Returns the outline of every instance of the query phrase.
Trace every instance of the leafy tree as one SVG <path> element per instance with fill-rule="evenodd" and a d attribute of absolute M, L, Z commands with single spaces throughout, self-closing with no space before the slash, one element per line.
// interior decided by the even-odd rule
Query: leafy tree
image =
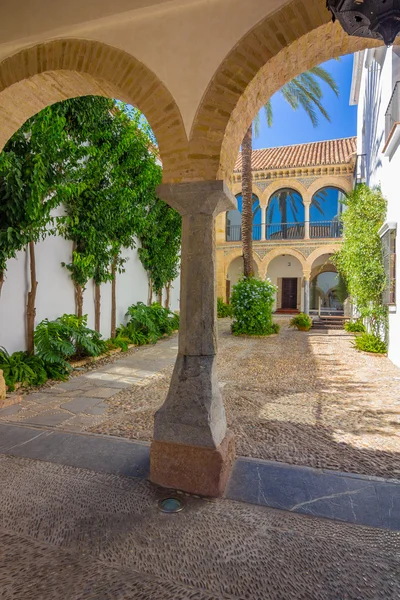
<path fill-rule="evenodd" d="M 348 291 L 362 318 L 368 318 L 370 322 L 373 333 L 379 335 L 382 325 L 386 325 L 387 312 L 382 303 L 382 293 L 385 287 L 386 281 L 379 230 L 384 221 L 386 213 L 386 201 L 379 189 L 372 189 L 364 184 L 360 184 L 347 197 L 344 203 L 347 209 L 343 212 L 341 217 L 344 227 L 343 243 L 341 249 L 333 256 L 332 260 L 346 283 Z"/>
<path fill-rule="evenodd" d="M 63 134 L 65 123 L 64 117 L 49 107 L 25 123 L 11 138 L 0 155 L 0 292 L 4 281 L 8 258 L 15 258 L 17 252 L 28 246 L 30 259 L 30 289 L 28 293 L 26 317 L 27 321 L 27 350 L 32 353 L 34 349 L 33 333 L 36 310 L 35 303 L 38 283 L 36 274 L 35 243 L 46 236 L 50 232 L 51 212 L 58 202 L 56 191 L 62 176 L 62 166 L 65 159 L 64 151 L 68 145 L 68 140 Z M 60 144 L 60 139 L 64 141 L 64 145 Z"/>
<path fill-rule="evenodd" d="M 124 270 L 125 261 L 122 257 L 123 248 L 134 247 L 136 234 L 146 214 L 146 207 L 157 185 L 161 180 L 161 170 L 151 149 L 151 137 L 140 112 L 135 109 L 130 109 L 120 103 L 104 107 L 104 118 L 87 131 L 84 147 L 86 155 L 79 168 L 75 170 L 73 182 L 66 186 L 64 198 L 67 215 L 59 221 L 59 230 L 63 236 L 74 241 L 72 261 L 65 265 L 69 270 L 76 289 L 77 316 L 81 316 L 83 311 L 83 292 L 89 280 L 93 277 L 96 287 L 95 311 L 96 330 L 100 329 L 100 284 L 107 281 L 112 281 L 111 338 L 116 336 L 116 275 Z"/>
<path fill-rule="evenodd" d="M 177 276 L 179 272 L 181 236 L 181 215 L 176 211 L 154 195 L 151 202 L 148 206 L 148 212 L 142 228 L 139 232 L 141 247 L 138 251 L 140 259 L 148 275 L 149 283 L 148 305 L 152 302 L 153 291 L 157 293 L 161 304 L 162 289 L 166 288 L 165 308 L 169 308 L 171 283 Z"/>
<path fill-rule="evenodd" d="M 338 87 L 330 74 L 322 67 L 318 66 L 296 77 L 280 90 L 283 97 L 295 111 L 303 107 L 315 128 L 318 124 L 320 114 L 330 122 L 330 118 L 322 104 L 323 94 L 319 80 L 327 84 L 337 96 L 338 92 Z M 253 124 L 251 124 L 246 133 L 242 143 L 242 236 L 244 267 L 244 276 L 249 277 L 252 273 L 252 232 L 253 224 L 252 201 L 252 170 L 251 165 L 253 138 Z M 264 107 L 267 119 L 268 126 L 272 126 L 273 118 L 272 104 L 269 100 Z M 259 121 L 259 115 L 257 115 L 254 124 L 256 136 L 258 135 Z"/>

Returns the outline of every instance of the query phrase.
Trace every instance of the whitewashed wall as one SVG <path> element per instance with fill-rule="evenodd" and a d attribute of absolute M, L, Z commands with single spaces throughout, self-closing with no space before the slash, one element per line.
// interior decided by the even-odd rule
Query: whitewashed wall
<path fill-rule="evenodd" d="M 67 269 L 61 267 L 61 262 L 71 262 L 72 243 L 59 237 L 49 237 L 36 245 L 36 266 L 38 283 L 36 305 L 36 325 L 45 318 L 54 319 L 65 313 L 75 313 L 74 288 Z M 17 258 L 9 261 L 5 281 L 0 299 L 0 344 L 10 352 L 25 349 L 26 343 L 25 310 L 27 293 L 29 289 L 29 258 L 27 253 L 23 251 L 18 254 Z M 140 262 L 137 250 L 127 250 L 124 255 L 129 259 L 125 265 L 125 272 L 117 276 L 117 325 L 125 321 L 125 314 L 128 306 L 139 301 L 147 303 L 148 289 L 147 275 Z M 110 337 L 111 317 L 111 283 L 101 286 L 101 333 L 106 338 Z M 94 284 L 90 281 L 84 294 L 84 313 L 88 315 L 88 326 L 94 329 Z M 171 294 L 171 310 L 179 310 L 179 278 L 174 282 Z"/>
<path fill-rule="evenodd" d="M 396 306 L 390 308 L 389 321 L 389 358 L 400 367 L 400 212 L 399 190 L 400 186 L 400 146 L 395 147 L 390 156 L 385 156 L 382 151 L 385 143 L 385 116 L 396 82 L 400 80 L 400 66 L 399 49 L 381 48 L 356 55 L 355 59 L 362 62 L 359 72 L 358 123 L 358 154 L 367 154 L 367 184 L 372 187 L 379 185 L 388 202 L 386 221 L 398 223 L 396 250 L 397 259 L 396 279 L 397 283 L 396 298 Z M 353 77 L 353 87 L 355 82 Z"/>

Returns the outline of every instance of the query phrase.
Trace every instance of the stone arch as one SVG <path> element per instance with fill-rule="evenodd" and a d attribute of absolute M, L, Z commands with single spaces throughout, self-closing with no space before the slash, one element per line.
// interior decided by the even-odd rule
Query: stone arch
<path fill-rule="evenodd" d="M 276 258 L 283 255 L 289 255 L 299 260 L 303 270 L 303 272 L 308 270 L 305 256 L 299 251 L 294 248 L 282 246 L 279 246 L 270 251 L 265 257 L 262 262 L 263 276 L 266 277 L 267 275 L 268 268 L 271 262 Z"/>
<path fill-rule="evenodd" d="M 256 114 L 269 98 L 291 79 L 314 66 L 333 58 L 383 44 L 374 40 L 351 37 L 346 34 L 338 23 L 332 24 L 330 14 L 326 8 L 326 0 L 309 0 L 302 2 L 291 0 L 278 10 L 270 14 L 242 38 L 223 61 L 209 84 L 197 112 L 190 135 L 190 153 L 197 161 L 196 173 L 202 179 L 230 179 L 244 134 Z"/>
<path fill-rule="evenodd" d="M 100 95 L 120 99 L 138 107 L 147 118 L 157 139 L 160 155 L 164 169 L 164 181 L 172 182 L 182 179 L 188 171 L 187 138 L 179 109 L 173 97 L 166 87 L 149 68 L 129 54 L 123 51 L 99 42 L 79 39 L 61 39 L 37 45 L 23 50 L 7 58 L 0 63 L 0 150 L 15 131 L 29 118 L 50 104 L 69 98 L 86 95 Z"/>
<path fill-rule="evenodd" d="M 336 245 L 332 245 L 322 246 L 315 249 L 308 257 L 306 262 L 307 264 L 307 270 L 312 273 L 314 261 L 320 257 L 326 254 L 332 254 L 340 250 L 340 244 Z"/>
<path fill-rule="evenodd" d="M 240 247 L 230 252 L 225 261 L 224 279 L 226 279 L 229 267 L 236 259 L 243 256 L 243 251 Z M 253 252 L 253 260 L 256 265 L 258 270 L 258 274 L 261 275 L 262 271 L 262 262 L 258 256 Z"/>
<path fill-rule="evenodd" d="M 337 273 L 337 271 L 336 267 L 332 264 L 327 264 L 329 265 L 323 265 L 315 267 L 311 270 L 310 278 L 310 282 L 311 281 L 317 276 L 323 273 L 327 273 L 329 272 L 333 273 Z"/>
<path fill-rule="evenodd" d="M 324 188 L 329 187 L 337 188 L 346 193 L 349 193 L 353 188 L 352 182 L 348 179 L 343 177 L 327 176 L 320 177 L 310 185 L 307 191 L 309 195 L 310 199 L 319 191 Z"/>
<path fill-rule="evenodd" d="M 307 199 L 308 191 L 306 187 L 300 182 L 295 179 L 289 179 L 283 178 L 275 181 L 264 190 L 263 195 L 263 205 L 267 208 L 269 203 L 272 198 L 279 190 L 289 188 L 295 190 L 303 198 L 303 202 Z"/>

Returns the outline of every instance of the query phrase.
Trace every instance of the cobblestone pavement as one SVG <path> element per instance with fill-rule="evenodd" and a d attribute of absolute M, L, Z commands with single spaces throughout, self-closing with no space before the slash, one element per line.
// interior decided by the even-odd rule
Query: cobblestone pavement
<path fill-rule="evenodd" d="M 379 476 L 400 478 L 400 371 L 387 358 L 357 352 L 352 346 L 352 336 L 339 331 L 305 333 L 289 330 L 284 320 L 280 335 L 263 339 L 239 338 L 230 335 L 230 321 L 219 321 L 220 351 L 218 359 L 218 371 L 230 428 L 236 433 L 238 454 L 288 463 Z M 130 356 L 121 355 L 113 364 L 105 366 L 40 393 L 26 396 L 20 404 L 0 411 L 0 419 L 55 427 L 67 430 L 102 433 L 142 440 L 151 440 L 154 413 L 165 399 L 177 349 L 177 340 L 175 336 L 152 347 L 141 348 Z"/>
<path fill-rule="evenodd" d="M 183 512 L 173 515 L 162 514 L 157 507 L 157 501 L 166 494 L 143 479 L 130 479 L 37 461 L 0 455 L 0 599 L 5 600 L 123 600 L 127 599 L 156 600 L 206 600 L 229 599 L 274 600 L 394 600 L 400 598 L 400 533 L 338 523 L 226 500 L 210 501 L 181 495 L 186 504 Z"/>

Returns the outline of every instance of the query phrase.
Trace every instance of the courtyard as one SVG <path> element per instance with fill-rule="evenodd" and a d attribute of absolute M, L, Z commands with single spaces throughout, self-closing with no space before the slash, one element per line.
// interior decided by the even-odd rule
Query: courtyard
<path fill-rule="evenodd" d="M 303 466 L 398 479 L 400 474 L 399 436 L 400 432 L 400 370 L 385 357 L 358 352 L 353 346 L 353 336 L 340 330 L 300 332 L 289 329 L 287 318 L 277 317 L 281 324 L 281 334 L 263 338 L 237 337 L 230 334 L 230 319 L 219 320 L 219 350 L 217 368 L 229 426 L 236 436 L 236 449 L 239 456 L 249 457 Z M 152 439 L 154 414 L 166 398 L 177 350 L 177 334 L 152 346 L 139 348 L 115 356 L 83 373 L 79 371 L 68 382 L 45 387 L 38 391 L 21 397 L 18 403 L 0 411 L 0 421 L 56 428 L 60 430 L 104 434 L 148 442 Z"/>

